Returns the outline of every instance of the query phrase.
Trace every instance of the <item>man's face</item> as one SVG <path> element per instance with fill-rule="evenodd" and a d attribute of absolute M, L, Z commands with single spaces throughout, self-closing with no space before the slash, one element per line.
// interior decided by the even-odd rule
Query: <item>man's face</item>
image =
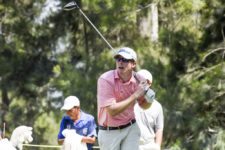
<path fill-rule="evenodd" d="M 151 103 L 148 103 L 143 95 L 142 97 L 140 97 L 137 101 L 139 105 L 142 109 L 146 109 L 150 107 L 151 105 Z M 147 82 L 149 85 L 150 87 L 151 85 L 151 83 L 148 79 Z"/>
<path fill-rule="evenodd" d="M 132 72 L 136 65 L 135 61 L 126 59 L 121 56 L 119 56 L 115 58 L 116 62 L 116 67 L 119 74 L 124 74 Z"/>
<path fill-rule="evenodd" d="M 77 120 L 79 116 L 80 108 L 76 106 L 71 109 L 66 111 L 66 113 L 72 120 L 76 121 Z"/>
<path fill-rule="evenodd" d="M 144 96 L 141 97 L 137 100 L 139 101 L 137 101 L 140 107 L 144 107 L 147 103 L 147 102 L 144 97 Z"/>

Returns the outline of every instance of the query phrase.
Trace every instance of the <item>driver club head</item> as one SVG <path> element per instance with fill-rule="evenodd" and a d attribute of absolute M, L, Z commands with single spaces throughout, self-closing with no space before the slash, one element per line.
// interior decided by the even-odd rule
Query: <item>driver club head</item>
<path fill-rule="evenodd" d="M 76 2 L 74 1 L 73 1 L 69 3 L 64 6 L 64 10 L 69 11 L 75 9 L 75 8 L 79 8 Z"/>

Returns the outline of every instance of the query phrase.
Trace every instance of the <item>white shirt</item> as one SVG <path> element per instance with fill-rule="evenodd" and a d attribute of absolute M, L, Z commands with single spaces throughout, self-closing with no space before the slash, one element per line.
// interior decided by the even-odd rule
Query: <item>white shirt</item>
<path fill-rule="evenodd" d="M 160 103 L 156 100 L 154 100 L 151 106 L 147 109 L 142 109 L 137 102 L 136 105 L 135 103 L 134 110 L 136 120 L 141 132 L 140 143 L 140 145 L 144 145 L 150 143 L 155 143 L 155 132 L 160 129 L 163 129 L 164 125 L 164 119 L 162 107 Z"/>

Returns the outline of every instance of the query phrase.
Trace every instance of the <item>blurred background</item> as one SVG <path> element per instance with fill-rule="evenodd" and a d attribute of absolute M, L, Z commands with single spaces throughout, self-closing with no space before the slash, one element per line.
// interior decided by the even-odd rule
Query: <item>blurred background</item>
<path fill-rule="evenodd" d="M 163 149 L 178 150 L 225 150 L 225 41 L 225 5 L 224 0 L 125 0 L 76 0 L 78 5 L 102 34 L 115 49 L 125 46 L 133 48 L 138 53 L 138 69 L 147 69 L 153 74 L 153 83 L 152 88 L 156 93 L 156 98 L 163 106 L 165 121 Z M 3 124 L 6 123 L 5 136 L 9 138 L 14 128 L 20 125 L 33 126 L 33 144 L 57 145 L 57 135 L 63 111 L 60 111 L 64 98 L 70 95 L 75 95 L 80 98 L 82 110 L 96 117 L 97 113 L 96 85 L 98 76 L 107 70 L 115 68 L 115 62 L 112 56 L 112 50 L 77 9 L 66 11 L 62 8 L 72 0 L 0 0 L 0 120 L 1 130 L 3 130 Z M 39 148 L 26 148 L 34 150 Z"/>

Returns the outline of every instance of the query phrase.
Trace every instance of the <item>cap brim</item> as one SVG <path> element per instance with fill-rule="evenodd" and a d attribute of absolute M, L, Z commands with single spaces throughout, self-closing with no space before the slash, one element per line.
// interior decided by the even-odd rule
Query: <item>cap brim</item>
<path fill-rule="evenodd" d="M 128 54 L 124 53 L 121 53 L 117 54 L 113 57 L 115 58 L 119 56 L 121 56 L 126 59 L 130 59 L 128 60 L 132 59 L 133 61 L 133 58 Z"/>
<path fill-rule="evenodd" d="M 61 110 L 69 110 L 73 108 L 73 106 L 68 106 L 64 105 L 65 106 L 61 107 Z"/>

